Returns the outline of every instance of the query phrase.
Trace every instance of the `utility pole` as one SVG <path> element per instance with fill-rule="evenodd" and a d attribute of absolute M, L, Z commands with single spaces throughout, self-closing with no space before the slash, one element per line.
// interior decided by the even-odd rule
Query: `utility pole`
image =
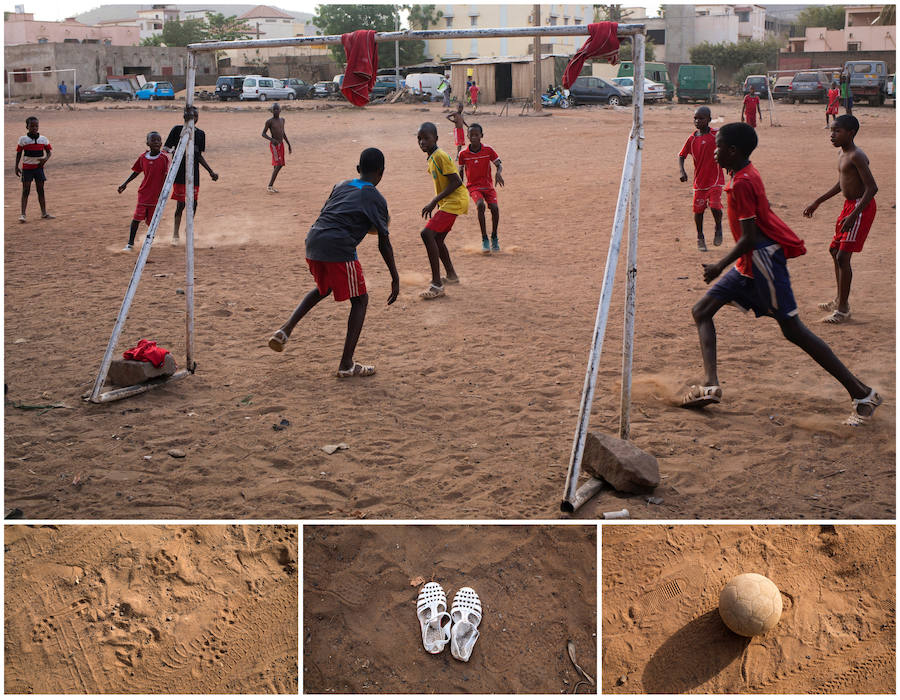
<path fill-rule="evenodd" d="M 395 43 L 395 89 L 399 90 L 400 86 L 399 67 L 399 39 Z M 395 19 L 395 23 L 396 31 L 399 32 L 400 26 L 399 11 Z"/>
<path fill-rule="evenodd" d="M 536 113 L 542 110 L 541 94 L 541 77 L 541 38 L 537 35 L 533 40 L 534 67 L 533 108 Z M 534 27 L 541 27 L 541 13 L 540 4 L 533 5 L 533 12 L 532 17 Z"/>

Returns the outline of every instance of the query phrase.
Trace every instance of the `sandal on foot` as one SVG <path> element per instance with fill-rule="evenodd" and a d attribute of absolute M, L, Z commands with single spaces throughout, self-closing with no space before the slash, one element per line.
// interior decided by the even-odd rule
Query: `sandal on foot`
<path fill-rule="evenodd" d="M 843 423 L 854 427 L 862 425 L 866 423 L 873 417 L 875 409 L 882 404 L 883 399 L 873 388 L 866 397 L 859 399 L 853 399 L 854 410 L 850 415 Z M 869 406 L 873 409 L 868 415 L 859 414 L 859 409 L 860 405 Z"/>
<path fill-rule="evenodd" d="M 681 407 L 688 408 L 693 408 L 702 407 L 714 403 L 721 403 L 722 391 L 720 387 L 715 385 L 705 386 L 692 385 L 689 389 L 683 396 L 681 402 Z"/>
<path fill-rule="evenodd" d="M 439 286 L 431 283 L 429 289 L 419 295 L 422 299 L 429 300 L 445 296 L 445 291 L 443 285 Z"/>
<path fill-rule="evenodd" d="M 21 223 L 25 223 L 26 222 L 26 218 L 24 214 L 23 214 L 18 217 L 18 221 Z"/>
<path fill-rule="evenodd" d="M 721 229 L 717 229 L 714 234 L 713 245 L 716 246 L 720 246 L 723 241 L 723 233 Z"/>
<path fill-rule="evenodd" d="M 339 378 L 364 377 L 373 375 L 375 372 L 375 367 L 371 366 L 363 365 L 355 361 L 352 368 L 347 370 L 338 370 L 335 375 Z"/>
<path fill-rule="evenodd" d="M 268 346 L 275 352 L 282 352 L 288 340 L 288 336 L 283 330 L 279 329 L 271 337 L 268 342 Z"/>
<path fill-rule="evenodd" d="M 480 600 L 477 594 L 472 588 L 464 587 L 459 590 L 454 597 L 451 613 L 453 624 L 450 639 L 451 656 L 466 663 L 471 655 L 474 646 L 479 636 L 478 627 L 482 618 L 482 608 Z"/>
<path fill-rule="evenodd" d="M 420 624 L 423 646 L 429 653 L 436 654 L 442 651 L 450 639 L 451 617 L 447 610 L 446 594 L 439 583 L 429 582 L 420 590 L 417 601 L 417 615 Z"/>
<path fill-rule="evenodd" d="M 849 319 L 851 315 L 850 311 L 844 312 L 834 309 L 830 315 L 822 319 L 822 322 L 825 323 L 834 325 L 844 323 Z"/>
<path fill-rule="evenodd" d="M 460 281 L 458 277 L 454 278 L 444 277 L 442 277 L 442 283 L 445 285 L 449 284 L 452 285 L 456 285 L 460 284 Z"/>
<path fill-rule="evenodd" d="M 42 220 L 43 219 L 53 219 L 57 218 L 55 216 L 48 213 L 45 213 L 41 215 Z"/>
<path fill-rule="evenodd" d="M 833 311 L 838 307 L 833 299 L 829 301 L 820 303 L 817 306 L 818 309 L 822 311 Z"/>

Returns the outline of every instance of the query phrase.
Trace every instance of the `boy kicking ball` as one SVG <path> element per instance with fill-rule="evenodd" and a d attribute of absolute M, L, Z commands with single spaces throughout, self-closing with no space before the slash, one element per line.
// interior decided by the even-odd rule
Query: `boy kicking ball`
<path fill-rule="evenodd" d="M 803 241 L 771 211 L 759 172 L 748 159 L 758 143 L 756 131 L 746 122 L 723 125 L 716 137 L 716 161 L 732 175 L 726 189 L 729 222 L 736 245 L 717 263 L 703 265 L 703 279 L 708 284 L 718 277 L 733 263 L 737 263 L 693 307 L 692 312 L 698 331 L 706 376 L 704 385 L 690 387 L 682 398 L 681 407 L 695 408 L 722 401 L 722 393 L 717 375 L 716 334 L 712 318 L 725 305 L 730 303 L 745 311 L 752 309 L 757 316 L 767 315 L 775 318 L 786 338 L 803 350 L 845 387 L 853 402 L 853 412 L 843 423 L 854 426 L 861 425 L 871 418 L 883 399 L 874 389 L 864 384 L 847 369 L 826 343 L 816 336 L 800 321 L 785 261 L 805 253 Z"/>

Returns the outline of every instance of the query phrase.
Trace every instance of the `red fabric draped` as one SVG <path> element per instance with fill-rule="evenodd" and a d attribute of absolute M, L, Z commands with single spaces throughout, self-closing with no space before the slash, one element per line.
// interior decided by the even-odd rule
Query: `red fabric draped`
<path fill-rule="evenodd" d="M 370 91 L 375 84 L 378 65 L 378 56 L 374 30 L 359 30 L 341 35 L 342 44 L 347 56 L 347 66 L 341 88 L 343 94 L 353 105 L 362 106 L 368 104 Z"/>
<path fill-rule="evenodd" d="M 574 56 L 566 67 L 563 78 L 563 88 L 569 89 L 579 75 L 586 59 L 598 56 L 606 58 L 610 64 L 614 65 L 618 63 L 619 41 L 617 35 L 618 22 L 602 22 L 588 24 L 590 37 Z"/>
<path fill-rule="evenodd" d="M 130 360 L 150 362 L 155 367 L 161 367 L 169 351 L 157 346 L 156 342 L 145 339 L 141 339 L 136 347 L 123 351 L 123 359 Z"/>

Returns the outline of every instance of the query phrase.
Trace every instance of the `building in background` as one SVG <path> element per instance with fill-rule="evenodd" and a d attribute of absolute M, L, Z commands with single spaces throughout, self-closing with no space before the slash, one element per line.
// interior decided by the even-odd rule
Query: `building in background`
<path fill-rule="evenodd" d="M 844 28 L 836 30 L 830 30 L 824 27 L 807 27 L 803 36 L 790 38 L 789 53 L 817 52 L 896 51 L 896 24 L 886 25 L 873 24 L 879 17 L 885 5 L 847 5 L 845 9 Z"/>
<path fill-rule="evenodd" d="M 140 40 L 139 29 L 135 26 L 127 26 L 105 25 L 93 26 L 81 23 L 74 18 L 68 18 L 61 22 L 43 21 L 35 21 L 33 13 L 17 12 L 5 13 L 4 32 L 4 42 L 6 46 L 16 45 L 65 43 L 78 44 L 82 43 L 124 46 L 137 44 Z"/>

